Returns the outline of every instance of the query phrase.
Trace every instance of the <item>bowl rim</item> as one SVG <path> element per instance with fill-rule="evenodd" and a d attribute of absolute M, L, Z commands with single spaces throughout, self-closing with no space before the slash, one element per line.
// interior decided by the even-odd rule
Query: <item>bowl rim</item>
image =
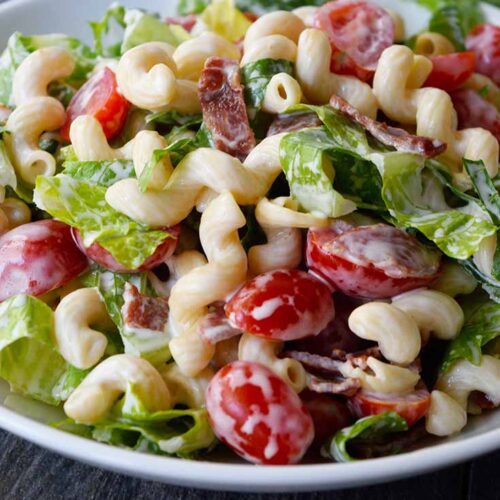
<path fill-rule="evenodd" d="M 182 486 L 219 490 L 258 492 L 295 492 L 345 488 L 379 483 L 425 473 L 456 464 L 493 451 L 500 448 L 500 427 L 479 434 L 453 441 L 443 441 L 420 449 L 393 456 L 346 463 L 303 464 L 288 466 L 266 466 L 246 464 L 237 464 L 199 460 L 187 460 L 173 457 L 153 455 L 119 448 L 68 433 L 20 414 L 0 404 L 0 428 L 52 451 L 73 459 L 120 473 Z M 0 5 L 0 15 L 34 3 L 40 3 L 44 0 L 9 0 Z M 500 18 L 500 9 L 483 2 L 482 6 L 487 17 Z"/>

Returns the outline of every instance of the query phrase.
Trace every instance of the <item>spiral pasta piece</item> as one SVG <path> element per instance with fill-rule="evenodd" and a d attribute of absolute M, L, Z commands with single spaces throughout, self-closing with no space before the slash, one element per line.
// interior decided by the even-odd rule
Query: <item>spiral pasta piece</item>
<path fill-rule="evenodd" d="M 147 411 L 154 412 L 169 409 L 171 405 L 170 395 L 167 386 L 158 371 L 146 360 L 127 354 L 119 354 L 108 358 L 96 366 L 69 397 L 64 406 L 65 413 L 71 418 L 77 422 L 91 425 L 105 418 L 114 404 L 127 390 L 130 384 L 134 385 L 134 390 L 144 405 Z"/>
<path fill-rule="evenodd" d="M 254 148 L 243 163 L 228 154 L 216 150 L 201 148 L 187 155 L 173 172 L 164 190 L 141 193 L 136 179 L 124 179 L 109 187 L 106 194 L 106 200 L 112 207 L 139 222 L 154 227 L 166 227 L 174 225 L 186 218 L 196 204 L 199 197 L 206 187 L 216 192 L 229 191 L 237 203 L 242 205 L 255 204 L 265 195 L 280 172 L 279 144 L 284 134 L 278 134 L 264 140 Z"/>
<path fill-rule="evenodd" d="M 374 78 L 373 89 L 382 110 L 388 117 L 404 124 L 417 124 L 417 135 L 434 138 L 446 143 L 448 148 L 440 157 L 455 171 L 458 182 L 465 182 L 466 174 L 462 172 L 462 158 L 483 161 L 490 176 L 494 177 L 498 172 L 498 159 L 499 149 L 498 142 L 490 132 L 480 128 L 457 130 L 457 117 L 450 96 L 442 90 L 434 88 L 421 88 L 432 69 L 432 62 L 423 56 L 416 55 L 407 47 L 395 45 L 386 49 L 382 54 Z"/>
<path fill-rule="evenodd" d="M 61 79 L 70 76 L 76 66 L 72 55 L 65 49 L 58 47 L 45 47 L 35 51 L 26 57 L 20 64 L 15 73 L 12 85 L 12 90 L 14 103 L 19 106 L 28 102 L 32 99 L 38 97 L 48 97 L 47 88 L 52 81 Z"/>
<path fill-rule="evenodd" d="M 118 85 L 126 98 L 137 107 L 153 111 L 161 111 L 169 109 L 174 109 L 182 113 L 190 114 L 201 111 L 197 91 L 197 83 L 177 78 L 177 67 L 172 57 L 174 50 L 170 45 L 162 42 L 148 42 L 135 47 L 126 52 L 120 59 L 116 73 Z"/>
<path fill-rule="evenodd" d="M 52 97 L 33 97 L 27 102 L 17 107 L 10 115 L 5 126 L 11 132 L 3 137 L 16 171 L 23 181 L 30 185 L 34 185 L 37 175 L 54 175 L 56 163 L 53 156 L 39 147 L 38 141 L 43 132 L 57 130 L 62 126 L 65 120 L 65 112 L 61 103 Z"/>
<path fill-rule="evenodd" d="M 325 33 L 316 29 L 307 29 L 301 33 L 298 44 L 296 67 L 297 78 L 307 99 L 312 103 L 319 104 L 327 104 L 333 94 L 340 96 L 362 113 L 372 118 L 376 118 L 377 108 L 377 100 L 370 86 L 356 78 L 339 75 L 330 72 L 330 64 L 332 52 L 331 46 Z"/>
<path fill-rule="evenodd" d="M 247 258 L 239 238 L 238 229 L 245 225 L 246 220 L 231 194 L 223 191 L 208 207 L 202 215 L 200 227 L 200 239 L 208 261 L 206 265 L 194 269 L 178 280 L 172 289 L 169 301 L 171 319 L 177 334 L 170 343 L 171 352 L 181 371 L 187 375 L 196 375 L 207 365 L 214 353 L 214 347 L 199 336 L 197 332 L 198 323 L 208 312 L 208 305 L 225 299 L 227 295 L 245 281 L 247 273 Z"/>

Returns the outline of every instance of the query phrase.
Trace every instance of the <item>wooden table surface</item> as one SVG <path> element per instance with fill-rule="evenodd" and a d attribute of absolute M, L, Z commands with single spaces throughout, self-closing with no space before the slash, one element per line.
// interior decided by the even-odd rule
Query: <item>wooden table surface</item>
<path fill-rule="evenodd" d="M 303 493 L 292 495 L 278 494 L 266 495 L 214 492 L 178 487 L 132 478 L 79 463 L 50 452 L 6 432 L 0 430 L 0 500 L 65 499 L 91 500 L 95 499 L 118 500 L 168 499 L 199 500 L 209 498 L 215 500 L 255 500 L 259 499 L 276 500 L 320 500 L 324 499 L 375 500 L 446 500 L 451 499 L 500 500 L 500 451 L 464 464 L 422 476 L 376 486 L 331 492 Z"/>

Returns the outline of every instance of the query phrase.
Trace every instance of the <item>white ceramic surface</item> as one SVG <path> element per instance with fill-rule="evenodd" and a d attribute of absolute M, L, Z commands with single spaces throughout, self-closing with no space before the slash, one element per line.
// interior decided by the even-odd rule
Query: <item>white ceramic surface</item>
<path fill-rule="evenodd" d="M 10 395 L 7 385 L 0 380 L 0 427 L 28 440 L 66 456 L 91 464 L 135 476 L 186 486 L 222 490 L 261 492 L 307 491 L 350 487 L 377 483 L 420 474 L 457 463 L 500 448 L 500 410 L 471 419 L 465 431 L 455 437 L 437 442 L 432 446 L 397 456 L 344 464 L 326 463 L 328 464 L 266 467 L 237 463 L 229 457 L 218 456 L 208 461 L 190 461 L 131 452 L 98 443 L 51 428 L 42 422 L 58 419 L 53 410 L 25 400 L 24 405 L 37 413 L 37 420 L 20 415 L 20 397 Z M 9 35 L 16 30 L 29 34 L 41 33 L 64 32 L 89 41 L 90 33 L 85 21 L 99 19 L 109 2 L 101 0 L 12 0 L 0 6 L 0 47 L 4 46 Z M 399 0 L 380 0 L 377 2 L 404 14 L 410 34 L 425 26 L 428 19 L 428 11 L 416 5 Z M 141 7 L 166 14 L 175 10 L 175 0 L 122 0 L 124 5 Z M 491 21 L 500 24 L 500 10 L 485 5 L 485 11 Z M 9 406 L 17 408 L 16 413 Z"/>

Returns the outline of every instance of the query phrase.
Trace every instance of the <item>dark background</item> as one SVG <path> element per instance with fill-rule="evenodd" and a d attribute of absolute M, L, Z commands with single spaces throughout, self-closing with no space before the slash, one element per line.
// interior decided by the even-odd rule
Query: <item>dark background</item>
<path fill-rule="evenodd" d="M 379 500 L 434 500 L 449 499 L 500 500 L 500 452 L 493 453 L 477 460 L 430 474 L 376 486 L 330 492 L 288 495 L 267 495 L 215 492 L 176 487 L 129 477 L 81 464 L 50 452 L 0 430 L 0 500 L 63 499 L 77 499 L 81 500 L 102 499 L 110 500 L 151 499 L 157 500 L 168 499 L 198 500 L 210 498 L 216 500 L 321 500 L 325 499 L 342 500 Z M 251 470 L 249 466 L 249 483 L 251 480 Z"/>

